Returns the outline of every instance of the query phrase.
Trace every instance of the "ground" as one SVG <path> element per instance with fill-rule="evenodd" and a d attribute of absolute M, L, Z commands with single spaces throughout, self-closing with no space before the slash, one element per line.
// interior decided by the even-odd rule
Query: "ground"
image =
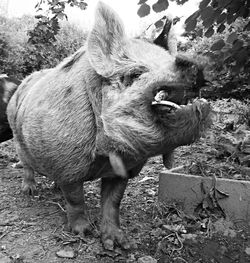
<path fill-rule="evenodd" d="M 98 226 L 99 220 L 99 181 L 87 183 L 85 187 L 86 199 L 89 209 L 89 215 L 95 230 L 92 235 L 84 237 L 76 236 L 67 231 L 66 215 L 64 210 L 65 204 L 60 191 L 54 187 L 52 182 L 41 176 L 37 175 L 38 189 L 38 195 L 33 197 L 25 196 L 20 189 L 23 170 L 12 168 L 12 164 L 18 161 L 12 140 L 0 144 L 0 263 L 23 263 L 31 263 L 35 262 L 42 263 L 76 262 L 94 263 L 125 262 L 129 263 L 136 262 L 151 262 L 155 259 L 161 263 L 169 262 L 208 263 L 230 263 L 236 262 L 245 263 L 250 262 L 250 229 L 248 225 L 237 222 L 233 224 L 214 214 L 185 215 L 176 204 L 159 204 L 157 196 L 158 186 L 158 176 L 163 168 L 161 157 L 151 158 L 138 177 L 131 180 L 125 194 L 121 207 L 121 226 L 128 235 L 135 240 L 137 247 L 129 251 L 123 251 L 118 248 L 112 252 L 103 250 L 100 243 Z M 192 146 L 180 148 L 176 154 L 176 166 L 195 162 L 198 154 L 203 162 L 212 162 L 203 157 L 204 149 L 204 139 Z M 152 256 L 151 261 L 146 261 L 145 256 Z M 248 175 L 242 175 L 246 180 Z M 67 254 L 73 259 L 66 258 Z M 219 159 L 218 163 L 225 162 Z"/>

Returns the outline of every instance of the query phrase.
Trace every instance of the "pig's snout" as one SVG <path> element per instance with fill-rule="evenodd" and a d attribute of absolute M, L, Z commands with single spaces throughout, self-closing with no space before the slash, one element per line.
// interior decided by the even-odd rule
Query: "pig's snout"
<path fill-rule="evenodd" d="M 172 125 L 176 126 L 177 125 L 178 127 L 178 123 L 182 123 L 186 120 L 195 120 L 201 123 L 205 123 L 206 122 L 210 119 L 211 107 L 209 103 L 209 102 L 204 99 L 195 99 L 193 102 L 186 105 L 174 105 L 174 103 L 168 101 L 152 102 L 152 106 L 158 120 L 166 126 L 171 127 Z"/>

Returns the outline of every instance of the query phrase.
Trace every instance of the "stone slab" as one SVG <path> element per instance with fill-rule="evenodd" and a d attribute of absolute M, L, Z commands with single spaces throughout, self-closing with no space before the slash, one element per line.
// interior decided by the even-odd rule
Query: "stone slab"
<path fill-rule="evenodd" d="M 195 209 L 197 205 L 201 203 L 203 199 L 203 195 L 201 189 L 201 182 L 205 187 L 207 193 L 212 186 L 212 178 L 208 177 L 204 177 L 171 172 L 168 170 L 163 170 L 160 175 L 159 182 L 159 201 L 164 202 L 178 202 L 182 207 L 185 212 L 189 214 L 193 214 Z M 220 199 L 218 202 L 221 207 L 224 211 L 228 219 L 235 221 L 241 221 L 250 224 L 250 181 L 235 180 L 218 178 L 216 180 L 216 189 L 217 189 L 225 193 L 229 194 L 229 198 Z"/>
<path fill-rule="evenodd" d="M 0 251 L 0 263 L 11 263 L 11 259 L 2 253 Z"/>

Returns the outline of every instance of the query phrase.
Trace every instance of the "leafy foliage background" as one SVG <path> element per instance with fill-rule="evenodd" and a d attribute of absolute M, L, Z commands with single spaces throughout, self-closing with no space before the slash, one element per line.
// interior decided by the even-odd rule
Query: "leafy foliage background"
<path fill-rule="evenodd" d="M 199 9 L 186 19 L 185 23 L 186 35 L 189 41 L 179 48 L 186 52 L 203 55 L 209 58 L 208 62 L 209 66 L 210 76 L 213 84 L 211 89 L 206 91 L 204 95 L 211 98 L 232 97 L 242 99 L 250 98 L 250 45 L 250 17 L 250 0 L 202 0 L 199 5 Z M 141 17 L 149 16 L 151 12 L 161 12 L 167 9 L 171 0 L 158 0 L 150 5 L 148 0 L 140 0 L 138 3 L 139 6 L 137 14 Z M 156 27 L 163 27 L 164 23 L 161 23 L 164 17 L 154 23 Z M 176 3 L 181 5 L 188 1 L 186 0 L 175 0 Z"/>
<path fill-rule="evenodd" d="M 207 72 L 212 84 L 211 88 L 204 91 L 204 96 L 211 98 L 231 97 L 243 99 L 250 98 L 250 31 L 250 0 L 202 0 L 199 5 L 199 9 L 186 19 L 185 24 L 186 31 L 184 35 L 187 39 L 187 43 L 179 43 L 179 51 L 190 53 L 191 56 L 198 54 L 204 56 L 207 66 Z M 65 6 L 77 6 L 83 10 L 87 8 L 87 3 L 82 0 L 38 0 L 36 5 L 37 15 L 34 17 L 25 16 L 21 18 L 9 19 L 0 16 L 0 73 L 6 73 L 9 75 L 13 75 L 21 79 L 32 72 L 44 68 L 53 67 L 65 57 L 71 54 L 84 44 L 87 34 L 77 27 L 61 20 L 67 18 L 65 11 Z M 154 22 L 154 26 L 159 30 L 163 28 L 166 17 L 164 12 L 168 9 L 170 2 L 175 2 L 179 5 L 183 5 L 188 0 L 156 0 L 152 2 L 148 0 L 138 0 L 138 7 L 137 14 L 141 17 L 148 16 L 153 13 L 158 13 L 163 14 L 161 19 Z M 177 17 L 174 20 L 178 22 L 181 19 Z"/>
<path fill-rule="evenodd" d="M 4 17 L 0 17 L 0 73 L 4 73 L 22 79 L 29 74 L 40 69 L 53 67 L 59 63 L 64 58 L 73 53 L 83 45 L 86 39 L 87 32 L 83 32 L 83 30 L 75 25 L 62 21 L 59 23 L 60 27 L 57 34 L 52 37 L 54 37 L 53 41 L 48 41 L 46 33 L 47 29 L 42 33 L 35 35 L 34 33 L 36 26 L 36 18 L 29 16 L 24 16 L 21 18 L 15 18 L 9 19 Z"/>

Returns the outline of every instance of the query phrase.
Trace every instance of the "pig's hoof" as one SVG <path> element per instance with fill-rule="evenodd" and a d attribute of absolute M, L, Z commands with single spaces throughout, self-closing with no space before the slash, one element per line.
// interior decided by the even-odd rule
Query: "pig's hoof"
<path fill-rule="evenodd" d="M 37 193 L 36 184 L 35 182 L 23 182 L 22 185 L 22 192 L 25 194 L 34 196 Z"/>
<path fill-rule="evenodd" d="M 117 245 L 126 250 L 135 248 L 136 247 L 135 242 L 128 240 L 123 231 L 117 227 L 110 227 L 106 228 L 106 231 L 102 231 L 102 242 L 105 249 L 110 250 L 114 250 L 115 246 L 116 245 Z"/>
<path fill-rule="evenodd" d="M 84 216 L 80 216 L 76 218 L 72 218 L 72 216 L 69 220 L 69 227 L 71 231 L 75 234 L 83 235 L 91 233 L 92 228 L 90 223 L 88 219 Z"/>

